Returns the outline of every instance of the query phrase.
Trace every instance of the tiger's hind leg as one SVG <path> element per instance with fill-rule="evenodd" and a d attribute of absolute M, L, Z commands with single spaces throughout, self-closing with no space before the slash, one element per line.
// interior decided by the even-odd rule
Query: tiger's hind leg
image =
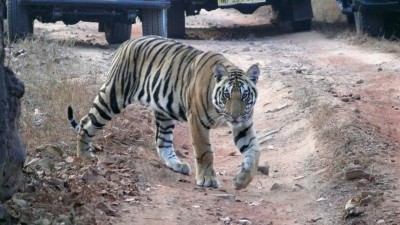
<path fill-rule="evenodd" d="M 178 172 L 184 174 L 190 174 L 190 166 L 186 163 L 182 163 L 176 155 L 173 146 L 173 130 L 175 126 L 175 121 L 159 113 L 155 112 L 156 124 L 156 129 L 157 127 L 156 133 L 157 151 L 159 155 L 164 161 L 168 167 L 172 169 L 173 171 Z"/>

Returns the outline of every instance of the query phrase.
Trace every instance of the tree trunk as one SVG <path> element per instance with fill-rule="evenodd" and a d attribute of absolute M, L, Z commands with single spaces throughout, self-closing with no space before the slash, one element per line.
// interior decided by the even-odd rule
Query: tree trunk
<path fill-rule="evenodd" d="M 18 190 L 19 184 L 22 178 L 22 169 L 25 158 L 25 151 L 22 140 L 18 131 L 20 111 L 20 99 L 24 93 L 24 85 L 15 75 L 12 71 L 4 67 L 4 40 L 3 36 L 4 32 L 3 21 L 3 14 L 5 7 L 5 1 L 0 1 L 0 73 L 0 224 L 7 223 L 9 220 L 8 216 L 1 203 L 11 198 L 14 193 Z"/>

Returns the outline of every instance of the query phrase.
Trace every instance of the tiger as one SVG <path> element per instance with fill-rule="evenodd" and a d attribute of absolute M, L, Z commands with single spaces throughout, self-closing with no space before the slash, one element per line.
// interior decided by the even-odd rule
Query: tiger
<path fill-rule="evenodd" d="M 243 156 L 243 161 L 240 171 L 234 176 L 233 185 L 235 189 L 242 189 L 248 186 L 257 171 L 260 155 L 260 150 L 252 120 L 253 113 L 258 94 L 256 84 L 260 74 L 260 70 L 257 64 L 250 66 L 246 72 L 236 66 L 221 54 L 216 52 L 200 50 L 172 39 L 154 36 L 145 36 L 140 38 L 129 40 L 121 45 L 115 52 L 107 78 L 94 100 L 88 114 L 83 117 L 78 124 L 74 118 L 72 106 L 68 106 L 67 115 L 70 123 L 77 133 L 77 157 L 93 159 L 94 155 L 92 151 L 92 139 L 112 118 L 133 102 L 144 103 L 154 110 L 155 124 L 156 128 L 155 135 L 158 155 L 172 171 L 187 175 L 191 173 L 190 165 L 178 159 L 173 146 L 173 130 L 177 121 L 187 121 L 194 151 L 196 170 L 196 182 L 198 186 L 218 188 L 221 186 L 214 168 L 214 152 L 210 143 L 209 130 L 225 124 L 231 125 L 234 143 Z"/>

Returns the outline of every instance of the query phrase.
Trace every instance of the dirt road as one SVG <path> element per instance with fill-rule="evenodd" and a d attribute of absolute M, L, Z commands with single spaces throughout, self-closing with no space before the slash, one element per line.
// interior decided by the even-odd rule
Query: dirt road
<path fill-rule="evenodd" d="M 400 196 L 398 191 L 400 167 L 398 144 L 400 134 L 397 130 L 399 126 L 400 93 L 399 88 L 400 57 L 398 49 L 368 39 L 369 46 L 353 35 L 346 38 L 327 38 L 325 34 L 315 31 L 300 33 L 291 33 L 287 27 L 270 25 L 266 9 L 248 17 L 233 11 L 218 11 L 206 13 L 199 17 L 188 19 L 188 39 L 181 41 L 203 50 L 220 52 L 240 67 L 246 68 L 255 63 L 259 64 L 262 71 L 261 79 L 258 84 L 259 96 L 255 111 L 254 120 L 262 149 L 260 166 L 269 166 L 269 174 L 259 172 L 246 190 L 233 190 L 232 181 L 243 159 L 235 147 L 228 127 L 212 131 L 212 143 L 215 153 L 216 167 L 222 185 L 221 189 L 200 188 L 195 185 L 194 174 L 187 176 L 175 173 L 164 166 L 154 151 L 141 151 L 138 147 L 134 157 L 125 156 L 135 164 L 131 170 L 135 175 L 140 196 L 136 197 L 123 196 L 106 203 L 115 207 L 117 213 L 102 219 L 94 219 L 97 224 L 280 224 L 400 224 Z M 96 25 L 83 23 L 67 27 L 59 25 L 37 25 L 37 34 L 46 34 L 49 39 L 71 39 L 75 41 L 76 54 L 85 62 L 106 66 L 116 46 L 107 46 L 103 37 L 97 31 Z M 180 124 L 175 132 L 174 144 L 181 154 L 181 158 L 195 168 L 190 138 L 186 124 Z M 365 212 L 360 216 L 349 216 L 345 219 L 344 207 L 349 200 L 363 193 L 370 197 L 359 208 Z M 106 142 L 100 142 L 107 151 L 98 153 L 100 157 L 114 157 L 122 154 L 107 147 Z M 348 176 L 349 167 L 358 166 L 362 174 L 350 180 Z M 134 26 L 133 38 L 140 36 L 139 24 Z M 105 213 L 101 207 L 96 207 L 96 213 Z M 119 116 L 122 120 L 127 117 L 128 113 Z M 89 50 L 81 46 L 93 45 Z M 104 52 L 110 54 L 105 60 Z M 98 139 L 103 140 L 107 132 Z"/>

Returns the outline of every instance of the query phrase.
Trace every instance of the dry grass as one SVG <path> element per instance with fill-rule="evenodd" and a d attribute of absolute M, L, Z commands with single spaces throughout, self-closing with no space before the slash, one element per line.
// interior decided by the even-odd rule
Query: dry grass
<path fill-rule="evenodd" d="M 97 83 L 96 77 L 88 75 L 89 66 L 83 67 L 76 57 L 73 57 L 70 48 L 74 43 L 62 42 L 50 42 L 42 38 L 27 39 L 15 45 L 12 49 L 6 60 L 6 64 L 18 74 L 25 84 L 25 94 L 22 100 L 21 130 L 28 151 L 44 144 L 58 142 L 67 142 L 68 135 L 71 131 L 66 118 L 66 107 L 72 102 L 76 104 L 76 108 L 88 109 L 90 100 L 84 99 L 88 96 L 94 96 L 95 89 L 87 88 Z M 89 77 L 84 83 L 80 82 L 73 82 L 75 77 Z M 34 115 L 36 110 L 38 114 Z"/>
<path fill-rule="evenodd" d="M 355 164 L 359 165 L 370 170 L 374 170 L 375 165 L 380 162 L 374 160 L 377 158 L 372 156 L 378 154 L 384 149 L 389 148 L 382 139 L 376 135 L 378 131 L 373 127 L 367 127 L 359 122 L 356 117 L 348 113 L 341 113 L 336 107 L 326 104 L 324 105 L 320 105 L 312 109 L 313 113 L 311 119 L 311 123 L 318 136 L 317 138 L 322 141 L 323 148 L 327 149 L 328 156 L 331 160 L 330 169 L 331 173 L 342 172 L 344 168 L 350 165 Z"/>
<path fill-rule="evenodd" d="M 87 113 L 102 82 L 97 78 L 98 66 L 95 61 L 82 59 L 73 50 L 74 43 L 50 41 L 40 37 L 22 41 L 9 48 L 6 61 L 7 65 L 16 72 L 18 76 L 25 84 L 25 94 L 21 102 L 22 107 L 20 129 L 26 147 L 27 161 L 32 163 L 24 167 L 25 179 L 20 192 L 13 197 L 28 202 L 29 207 L 22 207 L 13 201 L 9 201 L 6 206 L 14 218 L 15 225 L 20 223 L 33 224 L 46 224 L 45 219 L 52 224 L 112 224 L 106 217 L 117 212 L 112 211 L 104 213 L 97 206 L 99 202 L 107 204 L 131 196 L 140 195 L 135 182 L 135 166 L 140 159 L 139 153 L 151 157 L 156 155 L 148 149 L 154 150 L 154 137 L 152 127 L 152 114 L 149 109 L 142 106 L 127 110 L 115 117 L 111 123 L 96 137 L 94 142 L 105 151 L 96 153 L 101 158 L 119 159 L 117 168 L 112 168 L 113 164 L 107 167 L 98 162 L 88 163 L 75 158 L 76 136 L 67 119 L 66 110 L 68 105 L 73 105 L 75 112 L 75 116 L 78 120 Z M 81 178 L 85 176 L 98 178 L 98 182 L 89 182 Z M 120 194 L 121 190 L 127 191 L 124 195 Z M 127 175 L 126 171 L 134 171 Z M 103 194 L 106 189 L 108 194 Z"/>

